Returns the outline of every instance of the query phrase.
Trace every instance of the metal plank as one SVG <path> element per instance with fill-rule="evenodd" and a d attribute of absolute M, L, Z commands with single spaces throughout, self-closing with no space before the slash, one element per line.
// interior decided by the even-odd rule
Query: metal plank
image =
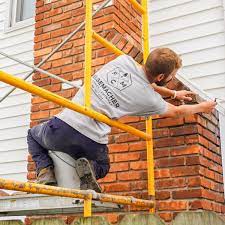
<path fill-rule="evenodd" d="M 70 198 L 62 197 L 54 197 L 46 195 L 29 194 L 25 195 L 6 196 L 0 198 L 0 217 L 5 216 L 20 216 L 41 215 L 64 214 L 74 214 L 83 212 L 83 200 L 79 199 Z M 110 203 L 102 203 L 97 201 L 93 201 L 92 208 L 93 212 L 105 212 L 120 211 L 123 209 L 121 205 Z"/>

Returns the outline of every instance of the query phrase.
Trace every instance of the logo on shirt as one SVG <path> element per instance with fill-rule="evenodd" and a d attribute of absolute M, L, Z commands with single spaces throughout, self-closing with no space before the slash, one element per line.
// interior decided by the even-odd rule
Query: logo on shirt
<path fill-rule="evenodd" d="M 128 73 L 121 71 L 120 68 L 115 68 L 114 70 L 110 71 L 107 75 L 107 80 L 109 85 L 114 87 L 121 91 L 132 85 L 132 82 L 131 75 Z"/>

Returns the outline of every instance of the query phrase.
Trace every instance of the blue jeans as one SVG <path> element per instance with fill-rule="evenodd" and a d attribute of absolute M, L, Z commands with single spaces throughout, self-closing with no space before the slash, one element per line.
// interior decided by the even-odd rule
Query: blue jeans
<path fill-rule="evenodd" d="M 54 117 L 48 121 L 34 127 L 28 130 L 27 142 L 28 144 L 28 150 L 32 157 L 36 165 L 37 173 L 43 168 L 53 165 L 53 162 L 51 158 L 48 154 L 48 150 L 64 152 L 71 156 L 72 158 L 76 159 L 84 157 L 92 161 L 97 179 L 104 178 L 109 171 L 110 166 L 109 162 L 108 151 L 107 145 L 98 143 L 85 136 L 73 128 L 63 121 L 55 117 Z"/>

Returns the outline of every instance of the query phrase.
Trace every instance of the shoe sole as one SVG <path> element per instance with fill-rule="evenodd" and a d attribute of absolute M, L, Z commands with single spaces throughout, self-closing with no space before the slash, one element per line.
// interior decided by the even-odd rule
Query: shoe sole
<path fill-rule="evenodd" d="M 77 162 L 75 163 L 77 172 L 81 180 L 83 179 L 87 179 L 87 177 L 92 178 L 86 182 L 84 183 L 87 183 L 87 186 L 82 188 L 83 189 L 90 189 L 94 190 L 99 193 L 101 193 L 101 188 L 97 182 L 95 176 L 92 171 L 91 166 L 87 159 L 83 158 L 81 158 L 75 161 Z"/>

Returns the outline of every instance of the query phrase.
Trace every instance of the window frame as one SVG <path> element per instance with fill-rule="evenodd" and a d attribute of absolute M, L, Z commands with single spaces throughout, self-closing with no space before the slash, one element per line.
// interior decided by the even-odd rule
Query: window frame
<path fill-rule="evenodd" d="M 16 17 L 19 12 L 20 14 L 20 11 L 18 11 L 17 6 L 20 0 L 8 0 L 8 4 L 7 4 L 5 26 L 4 32 L 6 33 L 20 29 L 24 28 L 28 26 L 34 25 L 35 24 L 35 20 L 34 16 L 33 18 L 26 19 L 22 21 L 16 22 Z"/>

